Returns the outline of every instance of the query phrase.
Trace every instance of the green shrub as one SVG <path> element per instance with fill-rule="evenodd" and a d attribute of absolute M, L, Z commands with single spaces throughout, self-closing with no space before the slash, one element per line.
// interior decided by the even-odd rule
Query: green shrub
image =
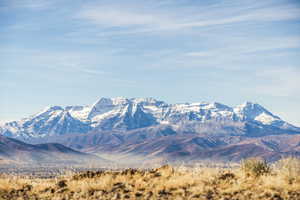
<path fill-rule="evenodd" d="M 241 163 L 241 168 L 244 173 L 248 176 L 251 176 L 258 177 L 262 175 L 268 174 L 271 172 L 271 168 L 269 164 L 263 159 L 257 158 L 248 158 L 250 159 L 243 160 Z"/>

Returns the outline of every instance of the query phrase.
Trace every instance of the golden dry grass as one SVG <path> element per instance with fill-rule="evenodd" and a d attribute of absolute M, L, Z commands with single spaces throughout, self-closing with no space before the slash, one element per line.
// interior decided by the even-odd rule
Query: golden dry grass
<path fill-rule="evenodd" d="M 300 160 L 293 158 L 288 158 L 278 162 L 271 166 L 267 166 L 259 160 L 246 161 L 242 163 L 240 168 L 229 169 L 196 167 L 192 168 L 179 167 L 173 168 L 167 165 L 156 169 L 148 170 L 127 169 L 120 171 L 100 171 L 96 172 L 90 171 L 70 174 L 54 178 L 45 179 L 28 177 L 29 178 L 21 178 L 16 176 L 6 175 L 0 176 L 0 199 L 82 199 L 170 199 L 203 199 L 212 200 L 216 199 L 229 200 L 235 199 L 243 200 L 260 199 L 281 200 L 285 199 L 300 200 Z M 265 170 L 260 174 L 253 170 L 261 171 L 262 167 L 267 167 L 267 171 Z M 245 168 L 245 162 L 249 162 L 247 168 Z"/>

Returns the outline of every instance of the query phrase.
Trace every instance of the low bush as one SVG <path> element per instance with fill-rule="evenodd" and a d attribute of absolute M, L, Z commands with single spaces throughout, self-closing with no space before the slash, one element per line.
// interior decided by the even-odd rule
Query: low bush
<path fill-rule="evenodd" d="M 241 167 L 242 171 L 247 175 L 245 176 L 251 176 L 258 177 L 262 175 L 268 174 L 271 172 L 271 168 L 269 164 L 268 164 L 266 160 L 258 158 L 248 158 L 250 159 L 243 160 L 241 163 Z"/>

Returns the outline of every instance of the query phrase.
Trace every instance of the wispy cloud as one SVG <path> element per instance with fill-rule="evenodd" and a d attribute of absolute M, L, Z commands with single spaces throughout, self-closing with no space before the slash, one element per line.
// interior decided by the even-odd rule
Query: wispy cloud
<path fill-rule="evenodd" d="M 123 10 L 109 7 L 99 7 L 97 8 L 92 8 L 84 10 L 80 13 L 80 17 L 86 19 L 90 20 L 95 23 L 98 24 L 109 27 L 135 26 L 138 25 L 157 25 L 166 23 L 164 18 L 163 20 L 163 16 L 159 16 L 151 14 L 148 14 Z"/>
<path fill-rule="evenodd" d="M 227 38 L 227 40 L 232 42 L 231 46 L 221 48 L 217 48 L 210 50 L 203 51 L 205 50 L 198 51 L 188 52 L 184 55 L 194 57 L 213 57 L 224 56 L 228 57 L 240 55 L 241 56 L 249 56 L 249 54 L 262 53 L 260 52 L 269 51 L 284 49 L 291 49 L 300 48 L 300 37 L 289 37 L 285 36 L 287 37 L 259 38 L 256 39 L 258 40 L 254 41 L 245 39 L 241 39 L 237 38 L 231 40 Z M 241 43 L 244 45 L 239 45 L 237 44 Z"/>
<path fill-rule="evenodd" d="M 242 22 L 256 22 L 277 21 L 286 20 L 299 19 L 300 17 L 300 8 L 299 8 L 292 6 L 278 6 L 271 8 L 267 8 L 255 9 L 242 14 L 238 14 L 233 16 L 223 16 L 220 18 L 212 20 L 200 20 L 195 22 L 191 22 L 179 24 L 175 24 L 174 27 L 175 28 L 200 27 L 212 26 L 217 25 L 221 25 L 237 23 Z M 205 15 L 201 17 L 205 18 Z"/>
<path fill-rule="evenodd" d="M 210 57 L 216 55 L 217 52 L 215 51 L 198 51 L 196 52 L 189 52 L 185 54 L 186 56 L 197 57 Z"/>
<path fill-rule="evenodd" d="M 23 8 L 35 10 L 40 10 L 48 8 L 52 5 L 53 1 L 41 0 L 4 0 L 3 3 L 5 6 L 15 8 Z"/>
<path fill-rule="evenodd" d="M 95 75 L 101 75 L 105 74 L 105 72 L 101 70 L 89 69 L 85 69 L 87 68 L 83 69 L 79 69 L 79 71 L 85 73 Z"/>
<path fill-rule="evenodd" d="M 178 49 L 168 54 L 160 54 L 163 56 L 159 56 L 160 52 L 156 52 L 156 58 L 157 62 L 149 65 L 149 69 L 155 70 L 159 68 L 172 69 L 184 69 L 188 70 L 197 69 L 216 70 L 218 69 L 232 71 L 254 70 L 257 68 L 263 67 L 266 65 L 275 67 L 279 65 L 283 65 L 289 63 L 290 66 L 298 66 L 300 63 L 295 60 L 299 55 L 300 43 L 300 37 L 257 37 L 255 40 L 241 37 L 242 38 L 234 37 L 225 37 L 226 42 L 219 38 L 215 38 L 221 45 L 215 45 L 214 41 L 211 42 L 212 45 L 207 48 L 200 47 L 196 51 L 197 47 L 192 51 Z"/>
<path fill-rule="evenodd" d="M 8 47 L 0 47 L 0 53 L 8 57 L 15 56 L 25 60 L 28 64 L 31 60 L 31 67 L 35 67 L 40 69 L 42 71 L 45 69 L 49 69 L 64 72 L 75 72 L 83 74 L 94 75 L 102 75 L 107 73 L 101 69 L 97 69 L 94 62 L 98 55 L 89 52 L 73 51 L 62 51 L 58 52 L 37 50 L 38 49 L 31 49 Z M 23 67 L 17 69 L 3 68 L 0 70 L 4 70 L 7 72 L 11 72 L 15 73 L 20 71 L 29 70 Z M 2 59 L 3 62 L 8 59 Z"/>
<path fill-rule="evenodd" d="M 24 74 L 30 71 L 35 74 L 39 74 L 43 76 L 49 72 L 58 76 L 63 76 L 62 78 L 64 79 L 64 75 L 69 76 L 73 76 L 77 81 L 80 79 L 97 79 L 109 82 L 115 85 L 119 85 L 123 87 L 138 87 L 137 81 L 126 79 L 121 75 L 113 73 L 107 70 L 107 66 L 102 63 L 98 61 L 101 56 L 97 52 L 73 51 L 61 51 L 57 52 L 49 51 L 45 51 L 34 49 L 14 48 L 2 47 L 0 50 L 1 55 L 12 56 L 12 55 L 18 57 L 22 60 L 24 56 L 26 60 L 24 62 L 27 66 L 30 62 L 30 67 L 24 67 L 23 64 L 18 67 L 12 68 L 8 68 L 0 67 L 0 75 L 7 74 Z M 11 87 L 17 87 L 18 85 L 14 82 L 0 82 L 0 86 L 4 88 Z M 113 54 L 118 53 L 122 49 L 116 49 L 109 51 L 101 53 L 103 57 L 109 57 Z M 46 78 L 52 79 L 55 77 L 46 75 Z M 55 79 L 59 80 L 57 77 Z"/>
<path fill-rule="evenodd" d="M 63 72 L 74 72 L 82 74 L 92 75 L 95 76 L 108 74 L 106 72 L 100 69 L 96 69 L 87 67 L 85 65 L 87 64 L 73 63 L 75 62 L 66 61 L 62 61 L 60 62 L 55 62 L 55 65 L 53 66 L 49 66 L 48 65 L 49 69 Z"/>
<path fill-rule="evenodd" d="M 196 28 L 230 24 L 248 22 L 259 22 L 276 21 L 300 19 L 300 7 L 291 4 L 275 5 L 270 4 L 268 7 L 263 4 L 261 5 L 256 3 L 254 6 L 245 7 L 230 7 L 230 5 L 215 6 L 207 5 L 199 7 L 199 12 L 195 12 L 194 8 L 187 7 L 179 8 L 173 8 L 167 9 L 159 7 L 155 9 L 147 9 L 143 6 L 138 7 L 139 4 L 131 7 L 124 4 L 123 6 L 114 4 L 102 5 L 95 5 L 83 8 L 76 17 L 82 19 L 87 20 L 95 24 L 108 28 L 113 27 L 126 29 L 120 31 L 130 34 L 133 33 L 159 31 L 167 31 L 188 28 Z M 113 33 L 121 30 L 117 29 L 110 31 Z"/>

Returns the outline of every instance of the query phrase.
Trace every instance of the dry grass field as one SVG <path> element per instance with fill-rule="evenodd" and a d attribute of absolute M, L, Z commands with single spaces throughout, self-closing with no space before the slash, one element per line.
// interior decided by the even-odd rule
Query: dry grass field
<path fill-rule="evenodd" d="M 189 167 L 172 167 L 167 165 L 154 169 L 126 169 L 118 171 L 114 170 L 96 171 L 88 171 L 77 173 L 70 173 L 53 178 L 43 178 L 1 174 L 0 181 L 0 199 L 55 199 L 59 200 L 64 199 L 133 199 L 181 199 L 234 200 L 267 199 L 278 200 L 287 199 L 296 200 L 300 200 L 300 160 L 293 158 L 286 158 L 271 165 L 259 159 L 251 159 L 241 162 L 240 167 L 229 168 Z"/>

